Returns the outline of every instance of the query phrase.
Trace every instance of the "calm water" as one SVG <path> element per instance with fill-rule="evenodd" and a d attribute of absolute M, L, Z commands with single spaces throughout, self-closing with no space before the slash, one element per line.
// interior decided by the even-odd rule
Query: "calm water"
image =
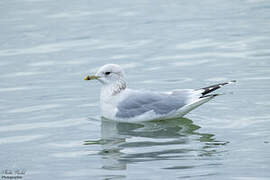
<path fill-rule="evenodd" d="M 270 2 L 266 0 L 237 0 L 233 1 L 223 0 L 218 1 L 210 0 L 201 1 L 189 0 L 148 1 L 139 0 L 131 1 L 119 0 L 103 1 L 75 0 L 0 0 L 0 163 L 1 177 L 8 174 L 2 171 L 9 170 L 14 174 L 16 170 L 24 171 L 23 179 L 39 180 L 56 179 L 188 179 L 208 179 L 265 180 L 270 178 L 270 21 Z M 117 63 L 125 67 L 129 87 L 133 88 L 165 91 L 176 88 L 198 88 L 227 80 L 236 79 L 238 84 L 226 87 L 220 91 L 226 93 L 189 114 L 185 118 L 134 124 L 113 122 L 99 117 L 99 82 L 87 82 L 82 79 L 88 73 L 94 73 L 97 68 L 105 63 Z"/>

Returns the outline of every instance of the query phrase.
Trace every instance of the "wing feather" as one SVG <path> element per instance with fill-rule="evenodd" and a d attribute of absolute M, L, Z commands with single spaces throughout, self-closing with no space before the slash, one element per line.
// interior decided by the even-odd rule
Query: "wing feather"
<path fill-rule="evenodd" d="M 172 111 L 177 110 L 182 107 L 186 105 L 189 98 L 188 94 L 182 93 L 163 93 L 143 92 L 134 92 L 131 94 L 123 100 L 118 104 L 117 109 L 116 117 L 123 118 L 129 118 L 134 117 L 140 115 L 149 111 L 153 111 L 157 114 L 161 115 L 166 114 Z"/>

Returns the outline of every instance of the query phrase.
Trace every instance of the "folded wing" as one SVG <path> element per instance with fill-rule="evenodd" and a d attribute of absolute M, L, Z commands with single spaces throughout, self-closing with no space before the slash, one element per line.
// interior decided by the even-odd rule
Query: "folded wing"
<path fill-rule="evenodd" d="M 167 114 L 171 112 L 179 109 L 187 104 L 189 100 L 189 96 L 187 92 L 179 93 L 163 93 L 143 92 L 133 92 L 121 102 L 119 104 L 117 107 L 118 110 L 116 114 L 116 117 L 121 118 L 129 118 L 134 117 L 140 115 L 149 111 L 154 111 L 156 114 L 161 115 Z"/>

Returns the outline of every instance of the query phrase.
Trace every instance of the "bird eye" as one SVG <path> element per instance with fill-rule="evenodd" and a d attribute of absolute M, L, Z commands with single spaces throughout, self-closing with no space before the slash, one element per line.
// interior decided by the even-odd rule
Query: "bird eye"
<path fill-rule="evenodd" d="M 105 72 L 105 75 L 108 75 L 112 72 Z"/>

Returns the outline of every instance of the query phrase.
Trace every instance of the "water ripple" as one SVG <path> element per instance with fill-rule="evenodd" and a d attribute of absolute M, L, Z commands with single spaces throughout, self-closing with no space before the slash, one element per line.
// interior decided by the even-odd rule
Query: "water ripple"
<path fill-rule="evenodd" d="M 6 112 L 8 113 L 22 113 L 31 112 L 45 110 L 57 108 L 62 106 L 64 105 L 56 104 L 49 104 L 47 105 L 40 105 L 28 107 L 22 108 L 13 109 L 9 111 Z"/>
<path fill-rule="evenodd" d="M 199 48 L 211 47 L 215 47 L 221 44 L 221 42 L 217 42 L 213 40 L 209 39 L 200 39 L 202 40 L 198 40 L 187 42 L 188 43 L 183 43 L 176 45 L 176 49 L 189 50 Z"/>
<path fill-rule="evenodd" d="M 99 153 L 96 151 L 92 151 L 91 153 L 88 151 L 74 151 L 70 152 L 65 152 L 57 153 L 53 153 L 51 156 L 59 158 L 78 158 L 79 156 L 83 156 L 91 154 L 95 154 Z"/>
<path fill-rule="evenodd" d="M 48 15 L 47 17 L 50 18 L 55 18 L 53 19 L 62 18 L 78 18 L 86 16 L 95 15 L 99 15 L 103 14 L 101 15 L 108 14 L 115 14 L 120 10 L 116 9 L 109 9 L 109 10 L 93 11 L 74 11 L 62 12 Z"/>
<path fill-rule="evenodd" d="M 83 118 L 78 118 L 74 119 L 68 119 L 60 121 L 46 122 L 40 122 L 34 123 L 36 122 L 28 123 L 19 124 L 11 125 L 2 125 L 0 128 L 0 132 L 18 131 L 22 131 L 35 129 L 46 128 L 54 128 L 67 127 L 79 125 L 86 124 L 88 123 L 87 119 Z"/>
<path fill-rule="evenodd" d="M 183 62 L 185 61 L 170 63 L 174 66 L 180 67 L 191 66 L 195 66 L 208 63 L 212 61 L 210 60 L 204 59 L 206 60 L 191 61 L 187 61 Z"/>
<path fill-rule="evenodd" d="M 17 78 L 17 77 L 28 76 L 38 75 L 43 74 L 47 74 L 44 72 L 39 72 L 41 71 L 37 72 L 27 72 L 23 71 L 25 72 L 16 72 L 8 74 L 5 74 L 1 76 L 1 78 L 4 77 L 10 77 L 8 78 L 12 77 Z"/>
<path fill-rule="evenodd" d="M 24 87 L 14 87 L 0 88 L 0 92 L 11 92 L 15 91 L 28 90 L 40 89 L 42 87 L 25 86 L 26 87 L 22 86 Z"/>
<path fill-rule="evenodd" d="M 85 46 L 91 46 L 91 50 L 97 49 L 95 50 L 109 49 L 120 48 L 127 49 L 131 49 L 146 45 L 147 44 L 151 42 L 150 40 L 139 40 L 127 42 L 120 42 L 122 41 L 116 42 L 108 42 L 103 40 L 91 39 L 75 39 L 77 40 L 72 40 L 59 42 L 55 43 L 43 44 L 28 48 L 24 48 L 16 49 L 17 48 L 12 49 L 8 49 L 0 50 L 0 56 L 12 56 L 17 55 L 38 54 L 44 54 L 58 52 L 66 50 L 73 48 Z"/>
<path fill-rule="evenodd" d="M 33 141 L 33 140 L 40 139 L 46 137 L 46 135 L 25 135 L 23 136 L 16 136 L 10 137 L 0 138 L 0 144 L 18 143 Z"/>
<path fill-rule="evenodd" d="M 100 42 L 98 41 L 100 40 L 92 40 L 86 39 L 84 40 L 74 40 L 66 41 L 55 43 L 45 44 L 34 46 L 35 47 L 16 49 L 9 49 L 1 50 L 0 52 L 0 56 L 11 56 L 15 55 L 34 54 L 44 54 L 48 53 L 57 52 L 64 50 L 65 50 L 76 47 L 90 45 L 95 45 Z"/>
<path fill-rule="evenodd" d="M 174 55 L 164 56 L 160 56 L 147 59 L 147 61 L 153 61 L 170 60 L 175 60 L 188 59 L 192 59 L 196 58 L 198 59 L 215 58 L 248 58 L 249 56 L 248 52 L 242 51 L 244 52 L 205 52 L 189 54 Z"/>

